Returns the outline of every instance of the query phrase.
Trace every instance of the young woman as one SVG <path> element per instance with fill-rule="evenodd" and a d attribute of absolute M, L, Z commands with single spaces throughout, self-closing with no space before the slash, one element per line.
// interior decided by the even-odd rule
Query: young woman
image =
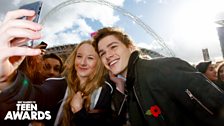
<path fill-rule="evenodd" d="M 218 65 L 217 70 L 217 77 L 218 79 L 216 83 L 223 91 L 224 89 L 224 63 L 220 63 L 222 64 Z"/>
<path fill-rule="evenodd" d="M 6 14 L 6 17 L 0 27 L 0 44 L 1 42 L 0 51 L 1 49 L 0 61 L 0 125 L 8 126 L 15 125 L 20 126 L 28 125 L 29 120 L 20 121 L 20 120 L 13 121 L 4 119 L 8 111 L 16 111 L 17 109 L 16 105 L 17 101 L 35 101 L 38 105 L 38 110 L 45 110 L 49 111 L 52 107 L 60 102 L 65 93 L 67 83 L 64 78 L 53 79 L 45 81 L 41 86 L 35 86 L 30 82 L 26 75 L 17 69 L 23 60 L 25 56 L 32 56 L 39 55 L 42 51 L 39 49 L 35 49 L 24 47 L 18 47 L 22 44 L 29 40 L 39 39 L 41 36 L 39 31 L 42 29 L 42 26 L 31 21 L 25 20 L 19 20 L 18 18 L 25 16 L 33 17 L 35 15 L 34 11 L 24 10 L 16 10 Z M 68 60 L 69 68 L 67 68 L 68 85 L 68 93 L 64 108 L 65 112 L 63 116 L 63 124 L 66 125 L 88 125 L 114 125 L 110 122 L 111 118 L 111 96 L 112 88 L 103 81 L 104 71 L 98 56 L 89 48 L 85 48 L 87 52 L 91 51 L 89 55 L 79 51 L 78 49 L 85 45 L 88 46 L 92 44 L 80 44 L 71 56 L 69 62 Z M 84 56 L 86 60 L 79 60 L 83 58 Z M 85 61 L 89 61 L 88 63 L 83 62 Z"/>
<path fill-rule="evenodd" d="M 67 67 L 64 72 L 66 74 L 68 86 L 68 93 L 64 105 L 63 110 L 63 114 L 61 124 L 65 126 L 74 125 L 78 126 L 95 125 L 112 125 L 112 121 L 111 98 L 111 94 L 113 90 L 112 86 L 104 80 L 105 70 L 103 65 L 100 60 L 98 55 L 94 49 L 91 41 L 87 40 L 80 43 L 76 48 L 71 54 L 66 62 Z"/>

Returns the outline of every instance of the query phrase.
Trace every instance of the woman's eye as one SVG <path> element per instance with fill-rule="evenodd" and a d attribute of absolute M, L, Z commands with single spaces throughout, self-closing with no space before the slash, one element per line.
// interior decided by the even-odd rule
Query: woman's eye
<path fill-rule="evenodd" d="M 80 58 L 83 56 L 78 55 L 75 57 Z"/>
<path fill-rule="evenodd" d="M 95 58 L 93 57 L 88 57 L 88 59 L 92 59 L 91 60 Z"/>

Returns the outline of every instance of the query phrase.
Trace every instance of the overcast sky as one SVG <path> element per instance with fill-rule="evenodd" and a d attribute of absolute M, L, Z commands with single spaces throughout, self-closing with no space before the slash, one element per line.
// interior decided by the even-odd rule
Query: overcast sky
<path fill-rule="evenodd" d="M 90 38 L 90 33 L 105 26 L 117 26 L 121 27 L 134 39 L 138 46 L 148 48 L 162 53 L 166 53 L 166 49 L 163 49 L 157 41 L 139 25 L 139 22 L 136 22 L 129 17 L 124 15 L 123 9 L 129 12 L 134 16 L 138 17 L 143 22 L 157 34 L 175 54 L 178 57 L 188 61 L 189 62 L 197 62 L 203 60 L 202 51 L 203 48 L 208 48 L 211 60 L 216 60 L 221 59 L 221 50 L 216 29 L 217 25 L 213 22 L 222 16 L 224 1 L 222 0 L 196 0 L 104 0 L 111 3 L 111 5 L 107 6 L 101 2 L 100 3 L 88 2 L 79 2 L 79 0 L 73 0 L 73 3 L 65 0 L 45 0 L 41 16 L 41 20 L 44 26 L 43 33 L 43 41 L 46 41 L 50 46 L 61 45 L 71 43 L 77 43 L 82 40 Z M 7 11 L 17 9 L 20 5 L 34 1 L 35 0 L 0 0 L 0 19 L 2 20 Z M 52 11 L 52 9 L 60 5 L 62 7 Z M 112 6 L 123 8 L 121 10 L 112 8 Z M 66 5 L 62 6 L 63 1 Z M 46 16 L 50 11 L 50 15 Z"/>

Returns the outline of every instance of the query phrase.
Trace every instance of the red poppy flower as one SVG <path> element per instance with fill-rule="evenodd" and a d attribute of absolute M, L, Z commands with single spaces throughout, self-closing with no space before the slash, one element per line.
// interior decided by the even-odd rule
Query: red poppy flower
<path fill-rule="evenodd" d="M 160 116 L 158 115 L 162 113 L 161 112 L 160 108 L 156 105 L 152 106 L 151 105 L 150 110 L 151 114 L 155 117 L 156 117 Z"/>

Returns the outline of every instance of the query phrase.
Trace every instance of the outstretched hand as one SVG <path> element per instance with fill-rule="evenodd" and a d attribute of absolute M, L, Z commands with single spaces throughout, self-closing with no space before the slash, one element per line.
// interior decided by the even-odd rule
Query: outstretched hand
<path fill-rule="evenodd" d="M 34 16 L 35 16 L 35 12 L 31 10 L 27 10 L 21 9 L 22 10 L 17 10 L 8 12 L 4 20 L 0 26 L 0 53 L 1 51 L 0 60 L 0 85 L 2 81 L 3 82 L 7 81 L 8 77 L 16 70 L 22 61 L 24 56 L 32 56 L 37 55 L 41 53 L 41 49 L 34 49 L 26 47 L 21 47 L 19 46 L 23 44 L 29 40 L 33 40 L 41 38 L 41 35 L 39 31 L 42 29 L 42 26 L 38 24 L 31 21 Z M 23 20 L 18 18 L 24 17 L 22 16 L 26 16 L 29 17 L 28 20 Z"/>

